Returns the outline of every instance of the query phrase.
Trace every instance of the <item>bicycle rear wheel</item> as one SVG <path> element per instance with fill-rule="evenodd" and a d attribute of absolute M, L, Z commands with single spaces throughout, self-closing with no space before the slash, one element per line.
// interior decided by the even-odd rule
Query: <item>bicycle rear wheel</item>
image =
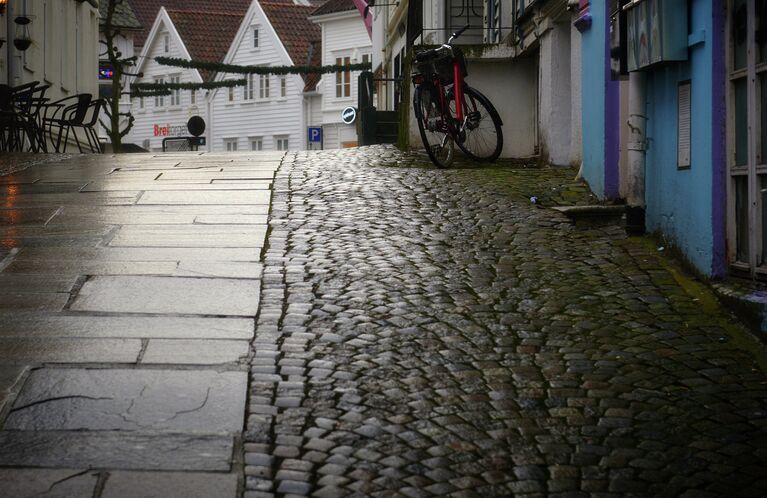
<path fill-rule="evenodd" d="M 425 83 L 415 88 L 414 97 L 414 110 L 423 144 L 430 159 L 437 167 L 446 168 L 453 162 L 454 154 L 454 142 L 440 107 L 437 97 L 437 89 L 431 84 Z"/>
<path fill-rule="evenodd" d="M 465 126 L 463 132 L 457 142 L 458 147 L 466 154 L 476 161 L 491 162 L 498 158 L 503 147 L 502 122 L 498 113 L 488 98 L 475 89 L 466 85 L 464 89 L 464 106 Z"/>

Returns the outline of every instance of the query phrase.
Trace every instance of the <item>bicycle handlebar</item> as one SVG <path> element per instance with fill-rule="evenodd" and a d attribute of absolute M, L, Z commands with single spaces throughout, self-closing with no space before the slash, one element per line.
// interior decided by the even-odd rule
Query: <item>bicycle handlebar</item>
<path fill-rule="evenodd" d="M 459 30 L 453 33 L 451 37 L 449 39 L 447 43 L 448 44 L 449 44 L 455 39 L 462 35 L 470 26 L 471 25 L 467 24 Z"/>

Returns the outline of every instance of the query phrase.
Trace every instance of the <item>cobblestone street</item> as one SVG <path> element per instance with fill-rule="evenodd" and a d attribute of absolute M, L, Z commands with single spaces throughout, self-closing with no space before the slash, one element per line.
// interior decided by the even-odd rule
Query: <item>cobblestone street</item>
<path fill-rule="evenodd" d="M 553 207 L 593 204 L 594 199 L 572 169 L 533 168 L 519 163 L 435 169 L 421 156 L 380 146 L 319 152 L 42 157 L 24 165 L 12 157 L 0 162 L 3 205 L 0 223 L 0 497 L 133 498 L 262 498 L 274 496 L 480 496 L 766 496 L 767 492 L 767 356 L 764 348 L 720 305 L 706 286 L 691 278 L 648 238 L 628 238 L 620 224 L 576 224 Z"/>
<path fill-rule="evenodd" d="M 753 350 L 763 357 L 763 348 L 743 342 L 744 330 L 722 310 L 705 287 L 683 276 L 645 241 L 627 238 L 619 226 L 576 227 L 549 205 L 589 203 L 587 192 L 573 184 L 573 170 L 525 169 L 499 166 L 438 171 L 390 148 L 290 153 L 277 172 L 266 251 L 261 304 L 255 335 L 245 447 L 246 498 L 286 494 L 322 496 L 764 496 L 767 491 L 767 376 L 758 368 Z"/>

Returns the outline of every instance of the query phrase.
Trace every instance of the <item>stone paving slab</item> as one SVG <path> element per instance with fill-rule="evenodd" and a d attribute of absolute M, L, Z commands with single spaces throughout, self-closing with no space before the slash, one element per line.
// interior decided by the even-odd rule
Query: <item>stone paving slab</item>
<path fill-rule="evenodd" d="M 35 497 L 56 498 L 93 498 L 99 477 L 97 472 L 86 469 L 16 469 L 0 468 L 0 496 L 7 498 L 31 498 Z"/>
<path fill-rule="evenodd" d="M 117 261 L 93 261 L 83 260 L 71 261 L 49 260 L 32 260 L 26 259 L 11 262 L 4 271 L 10 275 L 21 274 L 60 275 L 66 277 L 81 275 L 173 275 L 177 269 L 177 263 L 172 261 L 164 262 L 157 262 L 135 261 L 131 262 Z"/>
<path fill-rule="evenodd" d="M 194 261 L 180 261 L 173 275 L 178 276 L 182 276 L 206 278 L 228 278 L 251 279 L 260 279 L 263 272 L 263 266 L 259 263 L 233 262 L 216 262 Z"/>
<path fill-rule="evenodd" d="M 101 277 L 96 276 L 90 279 L 84 284 L 71 306 L 71 310 L 125 313 L 152 313 L 237 316 L 254 317 L 258 310 L 260 283 L 256 280 L 232 279 L 218 279 L 123 276 Z"/>
<path fill-rule="evenodd" d="M 141 364 L 151 364 L 202 365 L 210 365 L 238 362 L 249 355 L 249 342 L 245 341 L 209 339 L 195 340 L 177 340 L 149 339 L 144 355 L 141 360 Z"/>
<path fill-rule="evenodd" d="M 144 192 L 137 204 L 142 205 L 174 205 L 178 204 L 189 205 L 269 205 L 271 193 L 265 190 L 247 191 L 182 191 L 160 191 L 156 192 L 150 191 Z"/>
<path fill-rule="evenodd" d="M 33 309 L 41 311 L 57 311 L 62 310 L 67 303 L 69 298 L 69 294 L 60 293 L 22 292 L 15 292 L 10 289 L 7 290 L 11 292 L 4 292 L 0 291 L 0 310 L 9 309 Z"/>
<path fill-rule="evenodd" d="M 27 208 L 25 209 L 0 209 L 0 226 L 27 226 L 25 225 L 41 226 L 45 225 L 57 212 L 57 208 Z"/>
<path fill-rule="evenodd" d="M 6 366 L 0 364 L 0 413 L 2 413 L 9 396 L 21 377 L 27 370 L 25 366 Z"/>
<path fill-rule="evenodd" d="M 108 206 L 131 205 L 135 204 L 142 192 L 140 191 L 123 191 L 119 192 L 109 192 L 105 193 L 101 192 L 70 194 L 30 194 L 13 196 L 13 205 L 18 208 L 27 207 L 54 206 L 80 205 L 89 206 Z M 7 197 L 0 196 L 0 199 L 7 199 Z"/>
<path fill-rule="evenodd" d="M 186 248 L 201 247 L 221 248 L 228 247 L 263 247 L 266 231 L 264 227 L 244 227 L 240 225 L 170 225 L 160 226 L 151 225 L 147 226 L 122 226 L 109 244 L 113 247 L 182 247 Z"/>
<path fill-rule="evenodd" d="M 107 182 L 93 182 L 82 188 L 82 192 L 128 191 L 165 191 L 172 190 L 176 191 L 181 190 L 208 191 L 253 190 L 268 190 L 271 186 L 271 181 L 265 181 L 257 182 L 253 181 L 247 182 L 228 184 L 214 184 L 204 180 L 199 183 L 180 183 L 162 182 L 156 181 L 151 183 L 147 182 L 140 183 L 136 182 L 113 181 Z"/>
<path fill-rule="evenodd" d="M 239 372 L 217 372 L 201 370 L 184 370 L 59 369 L 44 368 L 32 371 L 15 401 L 3 425 L 3 431 L 157 431 L 180 433 L 239 433 L 242 427 L 247 386 L 247 374 Z"/>
<path fill-rule="evenodd" d="M 4 273 L 9 271 L 7 267 L 0 276 L 0 292 L 6 292 L 10 291 L 24 293 L 32 292 L 53 293 L 69 293 L 73 288 L 77 279 L 73 275 L 50 274 L 43 274 L 43 275 L 28 273 Z"/>
<path fill-rule="evenodd" d="M 171 473 L 125 472 L 110 472 L 100 498 L 234 498 L 238 497 L 238 480 L 237 475 L 231 474 L 198 473 L 187 472 L 179 473 Z"/>
<path fill-rule="evenodd" d="M 53 432 L 27 431 L 0 431 L 0 466 L 59 468 L 71 468 L 79 466 L 96 469 L 199 471 L 229 472 L 234 442 L 230 436 L 157 434 L 144 434 L 120 432 L 57 431 Z"/>
<path fill-rule="evenodd" d="M 0 338 L 38 338 L 47 337 L 70 338 L 99 338 L 148 339 L 152 338 L 171 339 L 217 339 L 250 340 L 254 333 L 254 320 L 243 318 L 221 318 L 145 316 L 86 316 L 80 315 L 70 316 L 58 314 L 27 313 L 15 311 L 0 313 Z"/>
<path fill-rule="evenodd" d="M 0 340 L 0 357 L 3 364 L 60 363 L 135 363 L 142 348 L 141 340 L 125 339 L 86 339 L 38 338 L 5 338 Z"/>
<path fill-rule="evenodd" d="M 76 261 L 82 260 L 95 261 L 130 261 L 134 262 L 163 261 L 173 261 L 242 262 L 258 262 L 260 258 L 260 248 L 253 247 L 239 248 L 217 248 L 213 251 L 209 248 L 148 248 L 138 247 L 134 248 L 112 247 L 73 248 L 61 247 L 52 248 L 46 247 L 22 247 L 13 260 L 17 261 L 40 260 L 49 260 Z"/>

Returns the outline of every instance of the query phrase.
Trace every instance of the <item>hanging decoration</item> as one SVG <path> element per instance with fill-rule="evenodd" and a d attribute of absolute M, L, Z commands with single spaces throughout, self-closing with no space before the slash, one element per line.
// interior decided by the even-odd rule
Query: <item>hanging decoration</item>
<path fill-rule="evenodd" d="M 157 57 L 153 59 L 161 65 L 183 68 L 188 68 L 216 72 L 236 74 L 256 74 L 263 75 L 270 74 L 275 75 L 298 74 L 324 74 L 351 71 L 359 71 L 370 70 L 372 66 L 371 63 L 360 63 L 345 65 L 327 65 L 323 66 L 301 65 L 277 66 L 247 66 L 227 64 L 222 63 L 188 60 L 179 58 L 161 57 Z"/>
<path fill-rule="evenodd" d="M 131 97 L 147 97 L 169 95 L 175 90 L 194 90 L 224 88 L 245 86 L 248 82 L 244 79 L 239 79 L 235 80 L 226 80 L 213 82 L 193 83 L 134 83 L 131 88 Z"/>

